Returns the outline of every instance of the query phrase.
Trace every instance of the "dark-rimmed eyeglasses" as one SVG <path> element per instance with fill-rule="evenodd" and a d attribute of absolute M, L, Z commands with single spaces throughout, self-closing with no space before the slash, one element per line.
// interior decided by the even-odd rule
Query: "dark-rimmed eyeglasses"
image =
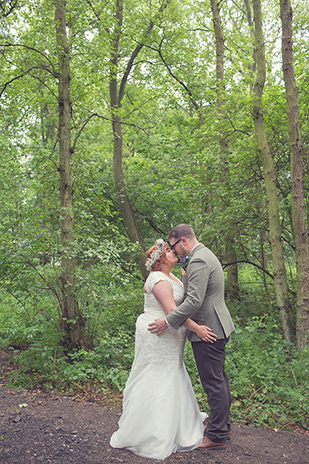
<path fill-rule="evenodd" d="M 173 251 L 174 249 L 174 248 L 181 240 L 181 238 L 179 239 L 172 245 L 170 243 L 170 247 Z"/>

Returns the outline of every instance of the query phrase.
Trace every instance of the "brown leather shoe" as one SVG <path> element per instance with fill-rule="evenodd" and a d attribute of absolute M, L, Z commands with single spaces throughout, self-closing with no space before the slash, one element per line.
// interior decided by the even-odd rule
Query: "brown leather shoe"
<path fill-rule="evenodd" d="M 202 444 L 197 448 L 202 449 L 209 449 L 207 450 L 216 449 L 222 449 L 226 448 L 226 442 L 222 443 L 217 443 L 212 441 L 205 436 L 204 435 L 202 442 Z"/>

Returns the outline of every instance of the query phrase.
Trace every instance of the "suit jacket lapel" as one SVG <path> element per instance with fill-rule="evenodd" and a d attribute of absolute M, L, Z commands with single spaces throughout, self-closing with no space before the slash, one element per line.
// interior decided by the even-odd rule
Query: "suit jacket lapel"
<path fill-rule="evenodd" d="M 186 296 L 188 285 L 188 274 L 186 270 L 184 270 L 182 271 L 181 280 L 182 281 L 184 288 L 184 292 Z M 194 248 L 194 250 L 193 251 L 189 253 L 188 258 L 189 260 L 194 257 L 194 254 L 201 249 L 204 248 L 204 245 L 200 243 Z"/>

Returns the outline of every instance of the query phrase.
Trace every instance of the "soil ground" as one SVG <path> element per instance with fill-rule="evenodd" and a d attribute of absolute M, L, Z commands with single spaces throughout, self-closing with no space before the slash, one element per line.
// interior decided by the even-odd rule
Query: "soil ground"
<path fill-rule="evenodd" d="M 30 392 L 9 388 L 4 381 L 0 381 L 0 464 L 113 464 L 117 463 L 142 464 L 161 462 L 135 456 L 128 451 L 112 449 L 109 444 L 110 435 L 117 429 L 117 422 L 121 412 L 121 407 L 107 399 L 101 403 L 88 401 L 76 395 L 69 396 L 61 395 L 47 395 L 36 392 Z M 309 436 L 305 434 L 257 428 L 245 425 L 236 424 L 232 425 L 232 437 L 225 450 L 197 450 L 186 453 L 176 453 L 165 460 L 163 464 L 303 464 L 309 464 Z"/>

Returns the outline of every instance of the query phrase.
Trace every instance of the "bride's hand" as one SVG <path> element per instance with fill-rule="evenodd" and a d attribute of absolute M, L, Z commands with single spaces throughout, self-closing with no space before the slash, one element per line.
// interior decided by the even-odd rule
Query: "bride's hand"
<path fill-rule="evenodd" d="M 212 329 L 208 327 L 203 325 L 199 325 L 195 332 L 198 337 L 201 338 L 202 341 L 212 343 L 216 341 L 217 335 L 213 333 Z"/>

